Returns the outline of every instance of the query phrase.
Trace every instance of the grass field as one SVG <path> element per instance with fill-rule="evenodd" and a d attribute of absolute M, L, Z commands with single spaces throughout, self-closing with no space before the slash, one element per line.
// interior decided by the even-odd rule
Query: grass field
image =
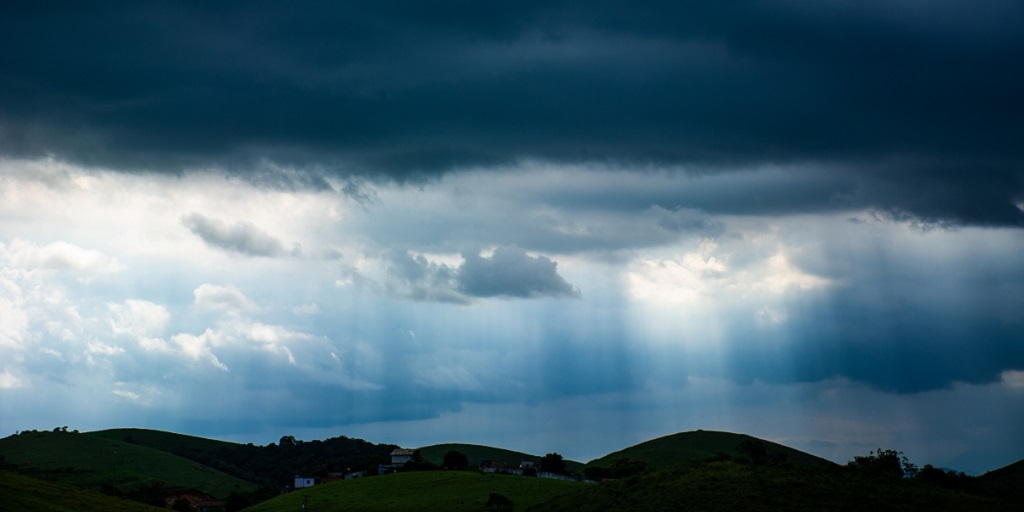
<path fill-rule="evenodd" d="M 589 462 L 587 466 L 607 467 L 614 461 L 625 457 L 646 462 L 651 469 L 666 469 L 677 468 L 695 462 L 703 461 L 723 453 L 735 458 L 745 456 L 738 448 L 745 441 L 760 441 L 768 445 L 769 453 L 785 453 L 787 463 L 835 466 L 832 462 L 782 445 L 762 440 L 746 435 L 726 432 L 698 430 L 670 435 L 642 443 L 604 456 Z"/>
<path fill-rule="evenodd" d="M 153 512 L 164 510 L 127 500 L 112 497 L 65 484 L 47 481 L 7 471 L 0 471 L 0 511 L 9 512 Z"/>
<path fill-rule="evenodd" d="M 522 461 L 533 461 L 539 464 L 543 455 L 532 455 L 520 452 L 480 445 L 453 443 L 446 443 L 420 448 L 421 453 L 428 461 L 437 466 L 442 466 L 444 455 L 451 450 L 456 450 L 467 455 L 471 467 L 475 467 L 483 460 L 493 460 L 517 466 Z M 567 468 L 571 473 L 583 468 L 583 464 L 575 461 L 565 460 Z"/>
<path fill-rule="evenodd" d="M 720 510 L 980 510 L 991 511 L 1020 510 L 1024 477 L 1024 460 L 977 478 L 917 479 L 899 478 L 886 480 L 783 446 L 741 434 L 696 430 L 662 437 L 615 452 L 587 465 L 605 467 L 623 457 L 647 462 L 648 471 L 598 485 L 469 471 L 430 471 L 403 473 L 323 484 L 271 499 L 247 510 L 255 512 L 310 510 L 381 511 L 480 511 L 493 492 L 511 499 L 515 510 L 537 512 Z M 0 472 L 0 512 L 45 511 L 141 511 L 158 509 L 95 492 L 115 485 L 123 494 L 155 481 L 167 486 L 197 489 L 222 499 L 234 491 L 251 492 L 256 486 L 172 453 L 195 451 L 210 454 L 249 447 L 205 438 L 141 429 L 117 429 L 90 433 L 29 432 L 0 439 L 0 461 L 19 470 Z M 540 456 L 472 444 L 441 444 L 421 448 L 424 457 L 438 465 L 450 449 L 466 454 L 472 466 L 487 458 L 513 464 L 523 460 L 540 460 Z M 298 455 L 300 447 L 317 454 L 354 449 L 347 438 L 335 438 L 335 446 L 317 441 L 297 445 L 291 453 L 274 446 L 259 462 L 274 470 L 296 461 L 271 456 Z M 746 442 L 764 443 L 769 455 L 786 454 L 784 465 L 777 457 L 755 465 L 739 447 Z M 291 473 L 273 480 L 290 481 Z M 582 465 L 567 461 L 571 471 Z"/>
<path fill-rule="evenodd" d="M 695 466 L 687 470 L 654 471 L 612 482 L 585 487 L 575 492 L 559 496 L 537 507 L 533 512 L 601 512 L 612 510 L 655 512 L 670 512 L 684 510 L 698 510 L 707 512 L 760 511 L 913 511 L 929 512 L 942 511 L 963 511 L 996 512 L 1021 510 L 1019 503 L 930 486 L 910 479 L 872 479 L 853 474 L 838 467 L 802 466 L 754 466 L 729 462 L 714 462 Z"/>
<path fill-rule="evenodd" d="M 188 460 L 159 450 L 104 437 L 85 434 L 45 432 L 31 432 L 0 439 L 0 455 L 5 456 L 5 463 L 17 465 L 23 474 L 95 490 L 115 485 L 119 490 L 128 491 L 154 481 L 163 481 L 168 487 L 175 486 L 200 490 L 216 497 L 225 497 L 233 491 L 249 491 L 256 487 L 252 484 Z"/>
<path fill-rule="evenodd" d="M 998 469 L 985 473 L 978 478 L 979 485 L 988 492 L 1009 498 L 1017 500 L 1024 503 L 1024 459 Z"/>
<path fill-rule="evenodd" d="M 329 483 L 281 496 L 247 509 L 246 512 L 278 512 L 301 510 L 305 501 L 308 511 L 325 510 L 336 510 L 370 512 L 416 512 L 428 510 L 452 512 L 477 512 L 482 510 L 491 493 L 498 493 L 512 500 L 517 511 L 588 485 L 580 483 L 509 475 L 485 474 L 469 471 L 430 471 L 424 472 L 402 473 Z"/>
<path fill-rule="evenodd" d="M 114 440 L 123 441 L 129 438 L 135 444 L 173 453 L 179 450 L 201 449 L 211 451 L 215 451 L 222 448 L 232 448 L 238 445 L 234 443 L 163 431 L 127 428 L 121 428 L 83 433 L 84 435 L 101 437 Z"/>

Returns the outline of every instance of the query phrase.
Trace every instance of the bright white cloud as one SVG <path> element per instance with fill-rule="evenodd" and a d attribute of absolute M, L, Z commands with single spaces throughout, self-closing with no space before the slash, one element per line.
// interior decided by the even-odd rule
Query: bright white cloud
<path fill-rule="evenodd" d="M 171 348 L 165 340 L 161 338 L 147 337 L 141 337 L 137 339 L 140 347 L 146 351 L 161 353 L 167 353 L 171 352 Z"/>
<path fill-rule="evenodd" d="M 195 289 L 193 293 L 195 306 L 206 309 L 229 312 L 256 312 L 260 308 L 233 285 L 216 285 L 205 283 Z"/>
<path fill-rule="evenodd" d="M 297 315 L 314 315 L 320 312 L 319 306 L 315 303 L 303 304 L 305 305 L 297 306 L 292 308 L 292 312 Z"/>
<path fill-rule="evenodd" d="M 6 369 L 2 372 L 0 372 L 0 389 L 11 389 L 23 387 L 27 384 L 23 379 L 19 378 Z"/>
<path fill-rule="evenodd" d="M 692 305 L 714 293 L 726 277 L 727 267 L 714 253 L 718 245 L 709 240 L 704 240 L 696 251 L 684 253 L 681 257 L 663 260 L 648 258 L 641 258 L 633 264 L 627 278 L 630 285 L 631 297 L 635 300 L 665 305 L 670 304 Z"/>
<path fill-rule="evenodd" d="M 121 354 L 125 352 L 124 348 L 96 341 L 92 341 L 87 344 L 87 351 L 91 354 L 108 355 L 114 355 Z"/>
<path fill-rule="evenodd" d="M 626 277 L 629 284 L 631 297 L 635 300 L 658 306 L 673 304 L 690 305 L 723 301 L 734 302 L 739 298 L 745 299 L 756 296 L 766 298 L 792 292 L 806 292 L 832 285 L 829 279 L 810 274 L 794 266 L 787 254 L 790 249 L 782 246 L 774 253 L 765 254 L 757 247 L 764 244 L 763 240 L 756 241 L 755 250 L 743 256 L 743 263 L 734 262 L 734 253 L 745 250 L 732 242 L 728 252 L 723 253 L 716 241 L 706 239 L 700 242 L 699 247 L 672 258 L 640 258 L 632 263 Z"/>
<path fill-rule="evenodd" d="M 140 395 L 137 393 L 126 390 L 116 389 L 111 391 L 113 394 L 132 401 L 139 401 Z"/>
<path fill-rule="evenodd" d="M 217 343 L 216 333 L 208 328 L 204 333 L 198 336 L 185 333 L 177 334 L 172 336 L 172 340 L 178 347 L 184 355 L 194 360 L 205 360 L 218 369 L 224 371 L 229 371 L 228 367 L 222 363 L 212 351 L 211 346 Z"/>
<path fill-rule="evenodd" d="M 806 273 L 797 268 L 792 264 L 784 251 L 780 251 L 767 260 L 762 267 L 753 271 L 761 274 L 759 279 L 748 285 L 755 289 L 763 289 L 774 294 L 779 294 L 791 291 L 807 291 L 827 286 L 832 284 L 828 279 Z"/>
<path fill-rule="evenodd" d="M 170 319 L 170 314 L 164 306 L 145 300 L 130 299 L 118 304 L 108 304 L 112 317 L 110 321 L 111 329 L 115 334 L 126 334 L 134 337 L 141 338 L 162 334 Z"/>
<path fill-rule="evenodd" d="M 119 272 L 125 268 L 116 259 L 105 255 L 97 251 L 85 249 L 63 241 L 55 242 L 41 246 L 27 240 L 15 239 L 7 245 L 0 243 L 0 264 L 6 266 L 25 269 L 29 271 L 36 270 L 61 270 L 76 271 L 86 275 Z"/>
<path fill-rule="evenodd" d="M 9 350 L 19 348 L 23 342 L 28 326 L 28 317 L 23 308 L 23 300 L 21 289 L 13 278 L 14 271 L 4 267 L 0 272 L 0 348 Z"/>

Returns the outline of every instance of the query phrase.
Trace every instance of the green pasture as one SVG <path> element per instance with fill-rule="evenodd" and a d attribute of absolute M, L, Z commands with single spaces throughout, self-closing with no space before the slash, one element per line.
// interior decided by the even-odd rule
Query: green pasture
<path fill-rule="evenodd" d="M 429 471 L 425 472 L 400 473 L 335 482 L 316 486 L 275 498 L 250 508 L 245 512 L 290 512 L 301 510 L 304 502 L 308 511 L 419 512 L 423 511 L 474 512 L 482 511 L 491 493 L 501 494 L 512 500 L 515 510 L 521 510 L 560 495 L 571 492 L 589 484 L 521 476 L 479 473 L 471 471 Z"/>
<path fill-rule="evenodd" d="M 0 456 L 4 457 L 5 464 L 14 465 L 24 474 L 94 490 L 105 489 L 115 486 L 122 491 L 127 491 L 155 481 L 163 481 L 167 487 L 180 487 L 199 490 L 219 498 L 225 497 L 233 491 L 251 491 L 255 485 L 192 461 L 160 450 L 105 437 L 86 434 L 44 431 L 24 433 L 0 439 Z"/>
<path fill-rule="evenodd" d="M 156 508 L 136 502 L 109 496 L 96 492 L 69 485 L 34 478 L 8 471 L 0 471 L 0 510 L 8 512 L 156 512 L 165 509 Z"/>

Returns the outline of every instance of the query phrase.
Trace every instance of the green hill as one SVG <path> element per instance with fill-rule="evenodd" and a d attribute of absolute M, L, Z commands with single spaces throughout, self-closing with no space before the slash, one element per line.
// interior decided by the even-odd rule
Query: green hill
<path fill-rule="evenodd" d="M 94 436 L 121 441 L 148 447 L 176 454 L 181 451 L 194 450 L 214 451 L 235 448 L 238 444 L 234 443 L 170 432 L 145 429 L 127 428 L 119 428 L 85 433 L 85 435 Z"/>
<path fill-rule="evenodd" d="M 0 510 L 7 512 L 34 512 L 47 511 L 62 512 L 66 511 L 85 512 L 156 512 L 164 510 L 139 503 L 114 497 L 68 485 L 34 478 L 8 471 L 0 471 Z"/>
<path fill-rule="evenodd" d="M 669 435 L 632 446 L 586 463 L 588 467 L 609 467 L 614 461 L 624 458 L 644 461 L 650 469 L 671 469 L 725 455 L 731 458 L 742 458 L 749 456 L 740 449 L 744 442 L 765 444 L 769 457 L 784 458 L 787 463 L 835 466 L 833 462 L 773 442 L 761 440 L 748 435 L 725 432 L 697 430 Z"/>
<path fill-rule="evenodd" d="M 1019 503 L 929 485 L 912 479 L 898 478 L 866 478 L 840 467 L 802 465 L 756 466 L 728 461 L 721 461 L 695 465 L 687 469 L 652 471 L 624 479 L 584 487 L 575 492 L 556 497 L 531 509 L 530 512 L 602 512 L 610 510 L 665 512 L 685 510 L 715 511 L 866 511 L 964 511 L 995 512 L 1020 510 Z"/>
<path fill-rule="evenodd" d="M 113 429 L 87 434 L 118 440 L 127 440 L 131 443 L 165 451 L 200 463 L 246 481 L 265 486 L 269 489 L 289 485 L 296 474 L 321 476 L 329 472 L 347 472 L 365 469 L 376 469 L 379 464 L 390 462 L 389 453 L 398 446 L 385 444 L 378 445 L 359 439 L 342 436 L 321 440 L 303 441 L 290 436 L 282 436 L 281 442 L 262 446 L 234 443 L 167 432 L 139 429 Z"/>
<path fill-rule="evenodd" d="M 990 494 L 1012 498 L 1024 502 L 1024 459 L 1003 467 L 986 473 L 978 477 L 976 481 L 980 487 Z"/>
<path fill-rule="evenodd" d="M 492 460 L 517 466 L 521 461 L 532 461 L 539 464 L 542 456 L 535 455 L 504 449 L 480 445 L 455 443 L 445 443 L 420 448 L 420 452 L 426 460 L 435 465 L 442 466 L 444 455 L 451 450 L 455 450 L 465 454 L 469 460 L 470 467 L 475 467 L 483 460 Z M 583 468 L 583 464 L 577 461 L 565 460 L 566 466 L 571 473 Z"/>
<path fill-rule="evenodd" d="M 84 433 L 86 435 L 121 441 L 162 451 L 184 458 L 215 469 L 242 480 L 256 484 L 281 483 L 268 481 L 265 473 L 258 471 L 254 472 L 239 466 L 239 459 L 246 460 L 242 452 L 253 451 L 253 447 L 212 439 L 156 430 L 129 428 L 120 428 Z M 258 464 L 248 464 L 253 467 Z"/>
<path fill-rule="evenodd" d="M 76 433 L 40 432 L 24 432 L 0 440 L 0 453 L 6 464 L 15 465 L 23 474 L 94 490 L 108 489 L 114 485 L 120 492 L 127 492 L 155 482 L 163 482 L 168 487 L 179 487 L 198 490 L 222 499 L 233 491 L 248 492 L 254 489 L 255 485 L 198 463 L 163 451 L 102 436 Z"/>
<path fill-rule="evenodd" d="M 248 512 L 269 512 L 302 510 L 304 501 L 310 510 L 337 510 L 371 512 L 376 511 L 391 512 L 416 511 L 477 512 L 482 510 L 491 493 L 498 493 L 512 500 L 516 510 L 523 510 L 528 507 L 588 485 L 574 482 L 511 475 L 485 474 L 469 471 L 426 471 L 395 474 L 335 482 L 317 486 L 278 497 L 244 510 Z"/>

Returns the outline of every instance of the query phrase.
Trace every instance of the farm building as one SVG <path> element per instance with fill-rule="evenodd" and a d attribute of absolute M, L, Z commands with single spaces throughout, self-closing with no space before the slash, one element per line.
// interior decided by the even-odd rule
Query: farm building
<path fill-rule="evenodd" d="M 399 448 L 394 450 L 390 453 L 391 461 L 391 465 L 394 466 L 402 465 L 412 460 L 415 453 L 415 450 L 403 449 Z"/>

